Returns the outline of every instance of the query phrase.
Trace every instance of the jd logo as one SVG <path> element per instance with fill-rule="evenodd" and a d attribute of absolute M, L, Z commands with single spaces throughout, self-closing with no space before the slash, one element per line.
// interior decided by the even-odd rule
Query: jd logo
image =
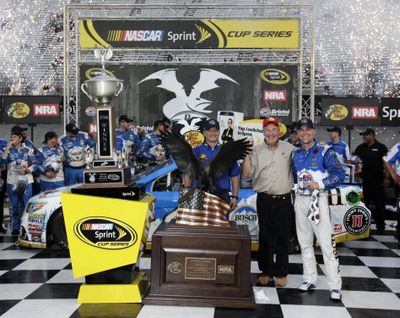
<path fill-rule="evenodd" d="M 74 224 L 74 232 L 77 237 L 85 243 L 94 247 L 111 250 L 118 249 L 125 249 L 135 244 L 137 240 L 137 233 L 131 226 L 119 220 L 106 217 L 89 217 L 80 220 Z"/>
<path fill-rule="evenodd" d="M 285 72 L 281 70 L 275 69 L 265 69 L 261 71 L 260 75 L 263 80 L 269 83 L 274 84 L 285 84 L 289 82 L 290 80 L 290 75 Z"/>
<path fill-rule="evenodd" d="M 197 130 L 199 127 L 193 124 L 189 119 L 194 118 L 200 119 L 195 122 L 196 125 L 202 118 L 208 118 L 207 114 L 213 112 L 207 109 L 213 102 L 203 98 L 201 98 L 201 94 L 205 92 L 219 87 L 215 82 L 220 79 L 227 80 L 239 85 L 237 82 L 230 77 L 218 71 L 212 69 L 202 68 L 200 71 L 198 82 L 193 85 L 189 95 L 186 94 L 183 84 L 178 81 L 176 75 L 177 68 L 169 68 L 154 73 L 141 80 L 138 84 L 142 83 L 149 80 L 159 80 L 162 82 L 157 86 L 175 94 L 177 96 L 163 105 L 163 114 L 171 120 L 173 120 L 186 127 L 180 131 L 183 134 L 191 130 Z"/>

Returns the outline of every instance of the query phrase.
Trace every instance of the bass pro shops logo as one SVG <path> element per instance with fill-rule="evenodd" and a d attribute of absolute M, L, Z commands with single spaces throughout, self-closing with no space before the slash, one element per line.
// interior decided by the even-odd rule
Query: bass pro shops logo
<path fill-rule="evenodd" d="M 343 222 L 346 229 L 350 234 L 356 235 L 360 235 L 367 231 L 370 225 L 370 213 L 363 207 L 357 206 L 349 209 L 344 216 Z"/>
<path fill-rule="evenodd" d="M 80 220 L 74 224 L 74 233 L 83 242 L 94 247 L 112 250 L 128 248 L 136 243 L 138 237 L 136 231 L 129 225 L 119 220 L 106 217 L 89 217 Z"/>

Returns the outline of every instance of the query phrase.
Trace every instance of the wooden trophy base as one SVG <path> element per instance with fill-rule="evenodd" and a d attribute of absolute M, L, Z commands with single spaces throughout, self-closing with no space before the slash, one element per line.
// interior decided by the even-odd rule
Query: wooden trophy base
<path fill-rule="evenodd" d="M 149 293 L 144 300 L 145 304 L 177 305 L 188 306 L 204 306 L 242 308 L 255 308 L 254 296 L 250 280 L 250 267 L 251 239 L 247 227 L 243 225 L 237 225 L 231 221 L 231 226 L 225 228 L 209 226 L 193 226 L 179 225 L 172 223 L 162 223 L 152 237 L 151 285 Z"/>

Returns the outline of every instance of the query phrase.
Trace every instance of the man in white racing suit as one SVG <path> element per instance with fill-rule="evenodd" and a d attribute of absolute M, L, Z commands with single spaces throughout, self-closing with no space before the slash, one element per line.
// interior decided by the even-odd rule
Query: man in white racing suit
<path fill-rule="evenodd" d="M 301 142 L 301 148 L 297 149 L 293 152 L 293 170 L 294 176 L 297 181 L 295 202 L 294 206 L 296 217 L 296 230 L 301 249 L 303 264 L 303 276 L 304 282 L 298 287 L 302 291 L 306 291 L 315 287 L 317 282 L 317 267 L 313 245 L 313 239 L 315 234 L 322 250 L 328 283 L 330 290 L 330 298 L 333 300 L 341 300 L 341 279 L 339 265 L 334 238 L 332 236 L 332 227 L 330 222 L 330 218 L 326 191 L 335 187 L 342 183 L 345 177 L 345 172 L 341 163 L 338 159 L 334 150 L 328 146 L 320 145 L 314 140 L 315 130 L 313 123 L 309 118 L 302 118 L 298 124 L 298 135 Z"/>

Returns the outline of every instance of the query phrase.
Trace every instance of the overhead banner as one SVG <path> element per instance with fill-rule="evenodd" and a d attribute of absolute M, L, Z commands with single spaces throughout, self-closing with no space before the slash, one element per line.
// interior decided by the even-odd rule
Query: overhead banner
<path fill-rule="evenodd" d="M 269 113 L 274 116 L 285 115 L 278 118 L 285 123 L 290 123 L 294 105 L 296 105 L 297 96 L 295 94 L 298 83 L 297 78 L 297 67 L 292 65 L 202 65 L 204 66 L 171 64 L 167 66 L 153 65 L 109 66 L 108 71 L 112 72 L 116 77 L 124 81 L 124 89 L 118 97 L 114 98 L 112 102 L 116 110 L 117 116 L 125 114 L 134 119 L 139 125 L 152 126 L 153 122 L 164 115 L 173 121 L 175 126 L 179 126 L 181 134 L 201 128 L 205 121 L 209 118 L 217 119 L 218 111 L 243 113 L 245 118 L 260 118 L 260 110 L 267 108 Z M 81 92 L 80 99 L 80 117 L 83 122 L 81 129 L 86 129 L 85 125 L 93 121 L 92 105 L 88 97 Z M 81 83 L 98 73 L 98 67 L 83 65 L 80 72 Z"/>
<path fill-rule="evenodd" d="M 242 48 L 261 49 L 299 49 L 299 19 L 290 18 L 288 19 L 272 19 L 236 20 L 232 19 L 220 20 L 216 19 L 182 20 L 139 20 L 87 19 L 80 21 L 80 47 L 85 49 L 102 47 L 127 48 L 188 49 L 238 49 Z"/>
<path fill-rule="evenodd" d="M 60 102 L 62 98 L 59 96 L 2 96 L 2 121 L 6 124 L 57 124 L 61 122 Z"/>
<path fill-rule="evenodd" d="M 380 124 L 383 126 L 393 126 L 400 127 L 400 99 L 396 98 L 382 98 L 381 100 L 380 115 Z"/>
<path fill-rule="evenodd" d="M 355 126 L 379 126 L 379 112 L 380 106 L 378 99 L 368 98 L 322 98 L 322 108 L 321 125 L 340 126 L 352 125 Z"/>

